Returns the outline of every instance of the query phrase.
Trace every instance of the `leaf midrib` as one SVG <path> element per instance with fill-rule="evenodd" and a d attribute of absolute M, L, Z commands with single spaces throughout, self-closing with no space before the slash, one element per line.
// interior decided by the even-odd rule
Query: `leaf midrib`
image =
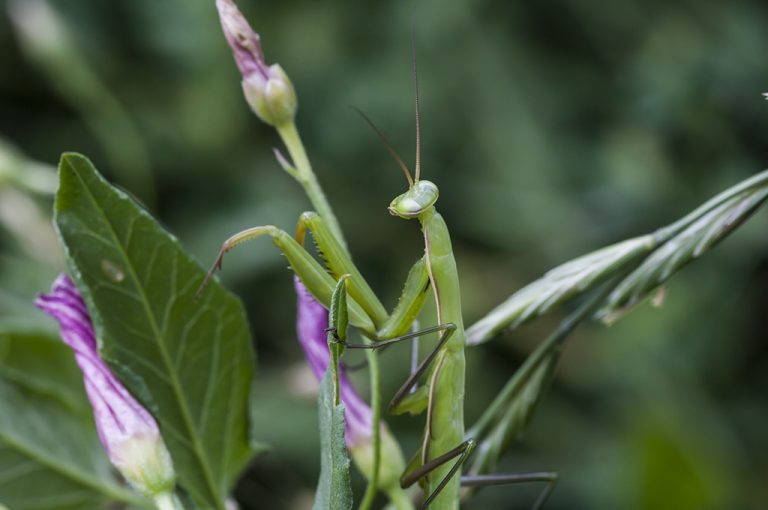
<path fill-rule="evenodd" d="M 105 212 L 96 199 L 87 183 L 82 178 L 70 161 L 64 159 L 72 172 L 81 183 L 87 192 L 87 195 L 94 206 L 99 212 L 107 226 L 114 243 L 124 260 L 129 275 L 140 296 L 141 303 L 149 322 L 153 335 L 157 341 L 158 349 L 161 354 L 163 362 L 169 374 L 172 390 L 177 398 L 185 426 L 190 434 L 194 448 L 194 453 L 198 460 L 202 469 L 205 481 L 214 498 L 217 510 L 225 510 L 218 493 L 217 487 L 202 449 L 202 444 L 192 421 L 190 412 L 180 387 L 180 383 L 163 341 L 163 337 L 159 332 L 154 314 L 149 309 L 146 295 L 132 264 L 112 224 L 109 220 Z"/>

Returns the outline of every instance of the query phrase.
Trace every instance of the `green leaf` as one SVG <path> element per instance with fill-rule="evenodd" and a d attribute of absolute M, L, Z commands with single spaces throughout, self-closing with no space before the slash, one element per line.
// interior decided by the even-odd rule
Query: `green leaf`
<path fill-rule="evenodd" d="M 344 404 L 334 405 L 334 381 L 332 375 L 332 370 L 328 369 L 321 383 L 318 401 L 319 407 L 321 450 L 321 471 L 314 503 L 313 510 L 346 510 L 351 509 L 353 504 L 349 469 L 350 463 L 345 442 Z"/>
<path fill-rule="evenodd" d="M 223 510 L 227 494 L 253 454 L 249 439 L 248 416 L 248 397 L 253 376 L 254 354 L 244 311 L 240 301 L 216 282 L 211 282 L 199 301 L 194 300 L 195 291 L 206 273 L 155 220 L 129 197 L 106 182 L 84 156 L 65 153 L 60 162 L 60 185 L 55 204 L 55 219 L 75 279 L 88 305 L 101 346 L 101 353 L 126 385 L 157 419 L 174 463 L 180 484 L 201 507 Z"/>
<path fill-rule="evenodd" d="M 103 508 L 112 501 L 131 502 L 141 507 L 144 502 L 117 484 L 96 433 L 80 377 L 71 353 L 59 340 L 33 335 L 3 335 L 0 339 L 0 451 L 0 504 L 14 510 L 85 510 Z"/>

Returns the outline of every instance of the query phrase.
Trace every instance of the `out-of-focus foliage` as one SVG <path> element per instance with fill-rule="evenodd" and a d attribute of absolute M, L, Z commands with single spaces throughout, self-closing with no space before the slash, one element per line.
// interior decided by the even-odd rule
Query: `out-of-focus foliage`
<path fill-rule="evenodd" d="M 110 472 L 108 460 L 99 442 L 91 418 L 92 414 L 85 400 L 82 380 L 72 358 L 64 357 L 69 349 L 57 339 L 43 335 L 0 333 L 0 449 L 0 496 L 2 503 L 16 510 L 86 510 L 103 508 L 108 501 L 135 503 L 146 509 L 147 503 L 120 486 Z"/>
<path fill-rule="evenodd" d="M 385 205 L 406 186 L 385 150 L 347 105 L 365 109 L 409 161 L 413 153 L 413 108 L 409 33 L 415 24 L 423 111 L 423 175 L 441 186 L 440 209 L 452 230 L 468 324 L 543 272 L 573 257 L 669 223 L 714 194 L 768 166 L 768 105 L 760 94 L 768 89 L 768 7 L 765 2 L 615 1 L 335 2 L 241 0 L 240 5 L 261 35 L 268 62 L 281 62 L 298 90 L 298 127 L 360 268 L 390 308 L 395 303 L 403 278 L 423 247 L 416 225 L 389 217 Z M 664 306 L 657 310 L 645 304 L 611 328 L 581 328 L 567 346 L 550 394 L 542 401 L 524 443 L 511 452 L 505 470 L 558 470 L 561 481 L 547 509 L 758 509 L 766 499 L 768 468 L 768 349 L 766 342 L 768 295 L 768 221 L 763 210 L 730 239 L 670 281 Z M 89 153 L 97 166 L 147 204 L 198 258 L 208 263 L 225 237 L 244 227 L 271 223 L 290 231 L 307 204 L 300 190 L 272 159 L 276 136 L 253 117 L 242 98 L 237 72 L 219 28 L 212 0 L 51 1 L 71 37 L 71 48 L 102 89 L 73 92 L 25 48 L 8 16 L 8 0 L 0 1 L 0 135 L 33 160 L 54 165 L 63 150 Z M 235 492 L 243 508 L 306 508 L 317 478 L 317 415 L 311 380 L 294 337 L 292 277 L 272 245 L 265 240 L 240 248 L 227 259 L 222 277 L 247 303 L 260 356 L 255 417 L 260 438 L 274 447 L 250 469 Z M 16 191 L 0 178 L 0 325 L 48 330 L 51 324 L 30 308 L 33 295 L 47 288 L 62 259 L 48 243 L 50 199 Z M 556 325 L 561 311 L 469 352 L 467 418 L 471 425 L 528 351 Z M 482 490 L 472 508 L 527 507 L 538 487 Z M 407 353 L 391 348 L 382 358 L 386 396 L 394 391 L 408 364 Z M 146 154 L 154 186 L 137 189 L 124 168 L 136 154 Z M 416 450 L 421 422 L 407 418 L 387 419 L 408 450 Z M 139 134 L 122 152 L 102 130 L 129 125 Z M 119 112 L 118 124 L 100 124 L 104 112 Z M 106 96 L 119 107 L 75 99 Z"/>

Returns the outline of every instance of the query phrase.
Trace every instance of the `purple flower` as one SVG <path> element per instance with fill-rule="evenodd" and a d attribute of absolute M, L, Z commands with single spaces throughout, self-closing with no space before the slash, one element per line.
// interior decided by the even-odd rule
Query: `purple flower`
<path fill-rule="evenodd" d="M 59 321 L 61 338 L 74 352 L 75 359 L 83 375 L 85 389 L 92 408 L 99 437 L 112 464 L 117 468 L 136 490 L 147 496 L 152 497 L 172 490 L 175 482 L 175 475 L 169 454 L 162 440 L 157 424 L 153 418 L 122 385 L 99 355 L 93 326 L 85 304 L 75 285 L 67 275 L 62 274 L 53 282 L 51 294 L 40 295 L 36 302 L 36 306 Z"/>
<path fill-rule="evenodd" d="M 328 312 L 309 292 L 299 279 L 295 277 L 295 289 L 297 296 L 297 331 L 299 340 L 312 370 L 319 381 L 324 375 L 330 362 L 330 355 L 327 342 Z M 373 421 L 371 409 L 356 392 L 342 367 L 339 376 L 340 396 L 345 406 L 345 437 L 348 448 L 358 468 L 367 479 L 372 477 L 375 455 L 373 450 L 372 437 Z M 405 467 L 404 459 L 399 445 L 382 420 L 380 424 L 380 434 L 379 485 L 386 493 L 400 493 L 399 478 Z"/>
<path fill-rule="evenodd" d="M 267 66 L 261 46 L 259 35 L 253 30 L 236 5 L 233 0 L 215 0 L 225 37 L 232 51 L 236 63 L 243 78 L 242 85 L 246 100 L 254 112 L 266 123 L 276 126 L 293 121 L 297 107 L 296 95 L 292 84 L 279 64 Z"/>
<path fill-rule="evenodd" d="M 295 281 L 295 289 L 297 296 L 297 334 L 306 357 L 315 376 L 319 380 L 324 376 L 330 361 L 330 355 L 327 342 L 328 312 L 309 292 L 296 276 Z M 372 412 L 370 408 L 356 392 L 342 367 L 339 374 L 340 384 L 340 396 L 345 406 L 346 440 L 348 447 L 352 448 L 363 442 L 370 441 L 372 433 Z"/>

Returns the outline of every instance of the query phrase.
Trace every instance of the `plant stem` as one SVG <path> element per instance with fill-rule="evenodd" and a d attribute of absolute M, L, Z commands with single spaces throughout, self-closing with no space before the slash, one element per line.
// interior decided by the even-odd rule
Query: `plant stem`
<path fill-rule="evenodd" d="M 369 368 L 371 391 L 372 425 L 372 434 L 373 464 L 371 474 L 368 485 L 358 510 L 367 510 L 371 508 L 378 489 L 378 485 L 381 451 L 380 423 L 381 407 L 381 397 L 380 376 L 377 351 L 373 349 L 367 349 L 366 352 Z"/>
<path fill-rule="evenodd" d="M 327 222 L 328 226 L 340 243 L 346 252 L 349 252 L 341 229 L 337 220 L 313 171 L 294 121 L 285 123 L 275 127 L 288 150 L 295 168 L 295 172 L 289 172 L 301 184 L 317 213 Z"/>

